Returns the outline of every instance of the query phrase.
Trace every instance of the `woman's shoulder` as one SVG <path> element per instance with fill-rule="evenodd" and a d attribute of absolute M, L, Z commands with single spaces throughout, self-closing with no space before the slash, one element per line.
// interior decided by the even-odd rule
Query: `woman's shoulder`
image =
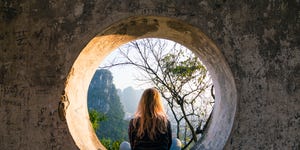
<path fill-rule="evenodd" d="M 138 117 L 133 117 L 135 118 L 131 118 L 129 122 L 130 124 L 137 123 L 139 122 L 140 118 Z"/>
<path fill-rule="evenodd" d="M 133 122 L 135 119 L 136 118 L 131 118 L 129 122 L 131 124 L 133 124 Z"/>
<path fill-rule="evenodd" d="M 130 119 L 130 121 L 139 120 L 141 118 L 139 117 L 134 117 Z"/>

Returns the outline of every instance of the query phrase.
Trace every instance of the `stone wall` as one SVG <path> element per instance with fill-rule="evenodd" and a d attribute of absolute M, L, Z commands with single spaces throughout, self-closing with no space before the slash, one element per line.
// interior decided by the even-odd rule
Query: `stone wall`
<path fill-rule="evenodd" d="M 300 137 L 299 123 L 300 119 L 300 52 L 299 48 L 300 22 L 300 2 L 296 0 L 269 1 L 203 0 L 199 1 L 185 0 L 144 0 L 140 1 L 128 0 L 78 0 L 70 1 L 66 0 L 56 1 L 38 0 L 18 1 L 2 0 L 0 4 L 0 114 L 1 121 L 0 128 L 0 149 L 22 149 L 26 150 L 43 149 L 77 149 L 82 146 L 76 144 L 76 137 L 72 137 L 66 121 L 62 121 L 59 117 L 58 107 L 68 77 L 72 72 L 72 67 L 80 53 L 95 36 L 114 23 L 129 17 L 142 16 L 160 16 L 180 20 L 200 30 L 213 41 L 221 52 L 230 68 L 236 85 L 237 106 L 232 130 L 224 149 L 299 149 Z M 196 149 L 202 148 L 200 142 Z"/>

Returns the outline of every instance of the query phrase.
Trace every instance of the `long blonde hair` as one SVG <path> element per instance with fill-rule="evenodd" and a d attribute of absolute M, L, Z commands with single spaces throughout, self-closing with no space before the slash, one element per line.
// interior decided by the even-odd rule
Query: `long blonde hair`
<path fill-rule="evenodd" d="M 133 120 L 133 124 L 136 129 L 137 126 L 137 136 L 139 137 L 143 137 L 146 131 L 151 140 L 154 140 L 156 136 L 157 132 L 162 133 L 166 133 L 167 131 L 167 117 L 162 103 L 160 94 L 157 89 L 153 88 L 149 88 L 144 91 L 141 98 L 139 103 L 138 108 L 135 114 L 135 118 Z M 136 124 L 138 123 L 139 125 Z"/>

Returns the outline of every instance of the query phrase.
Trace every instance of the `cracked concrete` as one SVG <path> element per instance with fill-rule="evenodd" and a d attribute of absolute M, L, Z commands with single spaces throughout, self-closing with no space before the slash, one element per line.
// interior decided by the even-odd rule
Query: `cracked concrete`
<path fill-rule="evenodd" d="M 219 108 L 214 115 L 214 120 L 207 132 L 208 137 L 196 145 L 194 149 L 290 149 L 295 150 L 299 149 L 300 137 L 299 125 L 300 117 L 300 55 L 299 44 L 300 20 L 299 1 L 295 0 L 269 1 L 235 1 L 218 0 L 214 1 L 206 0 L 196 1 L 154 0 L 150 1 L 112 0 L 94 1 L 96 0 L 54 1 L 40 0 L 16 1 L 2 0 L 0 4 L 0 114 L 1 121 L 0 127 L 0 149 L 89 149 L 104 149 L 99 142 L 90 131 L 88 122 L 84 123 L 87 119 L 86 108 L 82 108 L 86 102 L 77 98 L 85 97 L 80 93 L 69 93 L 76 84 L 79 91 L 86 88 L 94 68 L 114 48 L 121 44 L 137 38 L 154 37 L 167 38 L 183 44 L 193 50 L 206 64 L 214 74 L 214 82 L 218 84 Z M 67 92 L 70 104 L 66 111 L 67 121 L 60 120 L 58 108 L 63 90 Z M 82 129 L 76 129 L 75 124 L 79 121 L 83 122 Z M 77 117 L 76 113 L 84 120 L 71 120 Z M 87 131 L 86 135 L 81 134 L 79 130 Z M 118 23 L 124 23 L 122 29 Z M 220 141 L 219 145 L 212 140 Z M 81 105 L 75 105 L 78 100 Z"/>

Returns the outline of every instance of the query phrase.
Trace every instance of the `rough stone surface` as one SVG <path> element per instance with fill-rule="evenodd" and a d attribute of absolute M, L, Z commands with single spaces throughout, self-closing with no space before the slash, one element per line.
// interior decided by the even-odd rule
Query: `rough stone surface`
<path fill-rule="evenodd" d="M 0 115 L 1 120 L 0 129 L 0 149 L 22 149 L 26 150 L 45 149 L 78 149 L 71 135 L 66 122 L 60 120 L 58 116 L 58 104 L 72 66 L 82 50 L 92 38 L 101 33 L 103 29 L 120 20 L 135 16 L 161 16 L 178 19 L 200 29 L 215 43 L 224 56 L 232 72 L 236 86 L 237 94 L 237 109 L 232 130 L 224 149 L 289 149 L 296 150 L 300 149 L 300 52 L 299 48 L 300 38 L 300 0 L 265 1 L 211 0 L 194 1 L 190 0 L 143 0 L 139 1 L 129 0 L 77 0 L 71 1 L 65 0 L 57 1 L 37 0 L 19 1 L 1 0 L 0 5 Z M 155 24 L 151 24 L 143 30 L 134 32 L 142 34 L 147 31 L 156 29 Z M 170 22 L 169 26 L 179 31 L 185 31 L 180 25 Z M 112 31 L 119 34 L 128 33 L 126 29 L 131 27 L 124 24 L 124 30 Z"/>

